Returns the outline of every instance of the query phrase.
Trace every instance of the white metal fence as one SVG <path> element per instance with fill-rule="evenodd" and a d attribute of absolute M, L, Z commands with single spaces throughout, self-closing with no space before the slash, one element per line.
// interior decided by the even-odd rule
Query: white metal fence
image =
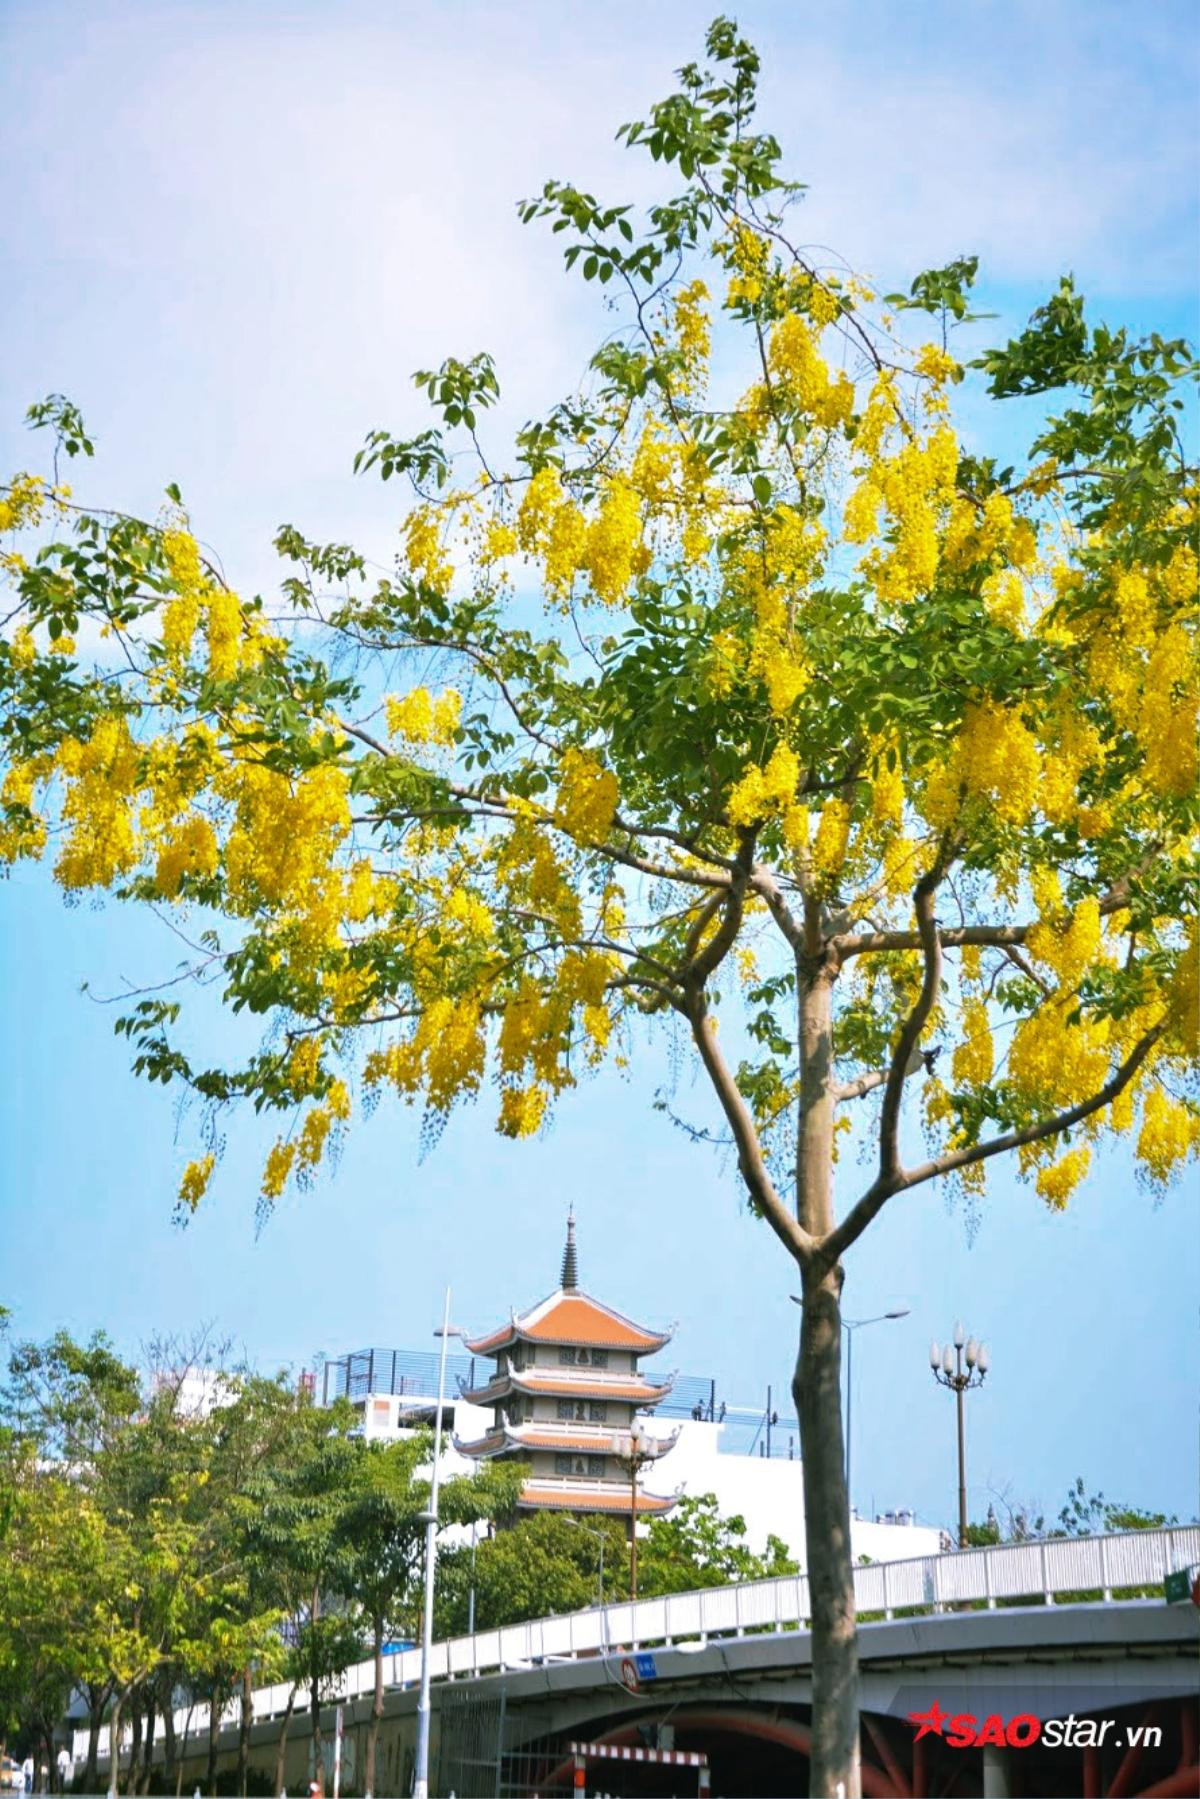
<path fill-rule="evenodd" d="M 1111 1603 L 1114 1594 L 1134 1588 L 1160 1588 L 1167 1573 L 1200 1562 L 1200 1525 L 1003 1545 L 857 1567 L 855 1571 L 856 1603 L 861 1622 L 913 1612 L 937 1613 L 964 1602 L 1026 1601 L 1051 1604 L 1065 1597 Z M 616 1649 L 648 1647 L 763 1630 L 804 1629 L 810 1618 L 807 1578 L 803 1574 L 608 1605 L 437 1642 L 431 1648 L 431 1674 L 435 1681 L 522 1668 L 535 1663 Z M 374 1692 L 374 1662 L 368 1659 L 349 1668 L 329 1692 L 330 1703 Z M 420 1676 L 421 1650 L 414 1648 L 385 1658 L 385 1680 L 389 1688 L 413 1686 Z M 254 1692 L 254 1721 L 263 1723 L 286 1712 L 291 1686 L 280 1683 Z M 176 1734 L 194 1747 L 208 1736 L 208 1708 L 198 1706 L 175 1714 Z M 241 1713 L 237 1699 L 222 1712 L 222 1725 L 236 1725 Z M 75 1760 L 86 1756 L 87 1731 L 75 1732 Z M 297 1695 L 297 1709 L 305 1709 L 304 1695 Z"/>

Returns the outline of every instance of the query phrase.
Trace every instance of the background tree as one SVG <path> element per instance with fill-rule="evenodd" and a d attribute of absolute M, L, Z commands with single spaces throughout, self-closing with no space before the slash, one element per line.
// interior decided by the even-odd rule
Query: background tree
<path fill-rule="evenodd" d="M 1196 470 L 1182 439 L 1180 383 L 1197 372 L 1186 345 L 1093 324 L 1066 279 L 1018 335 L 964 365 L 949 345 L 970 314 L 974 258 L 923 272 L 884 302 L 832 257 L 795 241 L 776 140 L 754 128 L 758 56 L 720 19 L 674 93 L 621 135 L 682 183 L 640 216 L 554 180 L 522 210 L 561 234 L 567 263 L 611 302 L 585 387 L 500 447 L 484 441 L 498 376 L 483 353 L 416 376 L 435 420 L 410 436 L 372 431 L 356 465 L 412 484 L 395 572 L 378 579 L 358 551 L 281 528 L 284 611 L 238 596 L 199 551 L 175 488 L 158 522 L 82 508 L 54 481 L 20 473 L 5 490 L 0 527 L 47 531 L 34 554 L 7 553 L 13 605 L 0 653 L 6 854 L 52 857 L 61 886 L 201 912 L 192 977 L 271 1025 L 260 1048 L 237 1066 L 207 1065 L 178 1025 L 187 982 L 144 993 L 121 1022 L 141 1074 L 192 1090 L 210 1109 L 179 1205 L 198 1205 L 218 1160 L 220 1110 L 244 1099 L 284 1121 L 263 1175 L 262 1205 L 311 1175 L 356 1108 L 383 1091 L 424 1107 L 431 1134 L 455 1104 L 493 1089 L 502 1133 L 528 1136 L 589 1070 L 658 1031 L 689 1045 L 720 1109 L 749 1203 L 798 1270 L 805 1303 L 793 1389 L 800 1419 L 814 1656 L 813 1793 L 858 1792 L 855 1621 L 840 1409 L 840 1304 L 845 1255 L 890 1199 L 939 1178 L 978 1198 L 991 1159 L 1008 1153 L 1049 1206 L 1064 1206 L 1099 1144 L 1131 1134 L 1145 1182 L 1162 1186 L 1195 1148 L 1196 932 L 1194 915 Z M 93 450 L 76 408 L 56 395 L 31 410 L 68 459 Z M 970 381 L 978 452 L 966 452 L 951 420 L 955 389 Z M 839 1131 L 857 1115 L 869 1169 L 834 1163 Z M 110 653 L 87 667 L 74 642 L 84 622 Z M 385 691 L 405 665 L 417 684 Z"/>
<path fill-rule="evenodd" d="M 339 1576 L 368 1625 L 374 1664 L 374 1695 L 366 1742 L 363 1791 L 369 1796 L 375 1792 L 378 1733 L 384 1710 L 384 1645 L 390 1635 L 418 1635 L 426 1516 L 430 1501 L 429 1462 L 432 1451 L 432 1435 L 422 1432 L 393 1443 L 357 1442 L 357 1455 L 343 1497 L 335 1535 L 343 1553 Z M 452 1477 L 439 1486 L 439 1515 L 443 1524 L 472 1524 L 513 1510 L 521 1479 L 514 1470 L 486 1468 L 475 1475 Z"/>
<path fill-rule="evenodd" d="M 747 1542 L 745 1518 L 740 1514 L 721 1515 L 716 1495 L 685 1495 L 671 1514 L 653 1520 L 639 1555 L 639 1593 L 649 1596 L 794 1574 L 799 1568 L 778 1536 L 769 1534 L 763 1554 L 754 1553 Z"/>
<path fill-rule="evenodd" d="M 302 1401 L 296 1412 L 297 1430 L 289 1441 L 287 1455 L 262 1469 L 260 1478 L 250 1484 L 247 1547 L 260 1567 L 269 1567 L 286 1621 L 290 1666 L 309 1696 L 315 1776 L 324 1790 L 324 1744 L 320 1711 L 334 1677 L 362 1656 L 365 1615 L 353 1595 L 352 1556 L 342 1525 L 348 1496 L 352 1490 L 363 1444 L 350 1434 L 359 1422 L 350 1402 L 341 1399 L 326 1409 Z M 278 1775 L 281 1780 L 290 1704 L 280 1737 Z"/>
<path fill-rule="evenodd" d="M 484 1630 L 596 1606 L 599 1593 L 600 1553 L 599 1534 L 604 1536 L 604 1589 L 606 1600 L 629 1598 L 628 1545 L 622 1522 L 609 1518 L 586 1519 L 586 1530 L 562 1513 L 542 1512 L 523 1518 L 510 1528 L 479 1540 L 473 1554 L 469 1544 L 445 1551 L 439 1557 L 436 1630 L 440 1636 L 466 1633 L 473 1587 L 475 1628 Z"/>

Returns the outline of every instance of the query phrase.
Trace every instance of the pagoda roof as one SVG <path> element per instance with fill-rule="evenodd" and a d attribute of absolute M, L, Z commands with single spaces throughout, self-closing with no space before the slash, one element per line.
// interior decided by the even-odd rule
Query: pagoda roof
<path fill-rule="evenodd" d="M 529 1481 L 523 1486 L 518 1503 L 519 1508 L 595 1512 L 628 1515 L 632 1508 L 630 1492 L 622 1486 L 604 1487 L 597 1483 L 572 1482 L 565 1477 L 560 1484 L 541 1481 Z M 637 1493 L 637 1513 L 654 1515 L 668 1512 L 678 1503 L 678 1495 L 665 1497 L 647 1493 L 639 1489 Z"/>
<path fill-rule="evenodd" d="M 641 1406 L 655 1404 L 669 1393 L 674 1383 L 674 1374 L 659 1384 L 652 1384 L 643 1377 L 608 1373 L 602 1370 L 587 1369 L 576 1371 L 569 1369 L 543 1373 L 535 1371 L 502 1369 L 482 1387 L 468 1389 L 460 1384 L 460 1395 L 464 1402 L 486 1406 L 497 1402 L 512 1393 L 570 1398 L 626 1401 Z"/>
<path fill-rule="evenodd" d="M 508 1323 L 481 1337 L 465 1341 L 470 1354 L 494 1356 L 520 1339 L 530 1342 L 625 1350 L 640 1354 L 657 1351 L 669 1343 L 674 1331 L 656 1332 L 640 1326 L 611 1307 L 581 1291 L 560 1288 L 525 1312 L 513 1315 Z"/>
<path fill-rule="evenodd" d="M 588 1427 L 557 1427 L 550 1422 L 520 1426 L 506 1424 L 491 1430 L 482 1437 L 469 1442 L 454 1438 L 457 1452 L 476 1458 L 483 1458 L 521 1448 L 562 1452 L 616 1454 L 620 1452 L 615 1440 L 618 1434 L 600 1424 Z"/>

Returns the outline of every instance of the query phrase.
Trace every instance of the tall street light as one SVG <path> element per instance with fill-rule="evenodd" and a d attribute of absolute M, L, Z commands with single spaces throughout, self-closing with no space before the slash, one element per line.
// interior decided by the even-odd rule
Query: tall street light
<path fill-rule="evenodd" d="M 852 1410 L 853 1390 L 852 1374 L 854 1334 L 857 1330 L 873 1323 L 900 1319 L 909 1315 L 909 1308 L 900 1308 L 862 1320 L 842 1319 L 842 1325 L 847 1334 L 847 1380 L 846 1413 L 845 1475 L 848 1505 L 850 1501 L 851 1489 Z"/>
<path fill-rule="evenodd" d="M 431 1707 L 431 1642 L 433 1626 L 434 1584 L 438 1514 L 439 1469 L 443 1418 L 447 1340 L 452 1336 L 463 1337 L 462 1329 L 450 1326 L 450 1290 L 446 1287 L 442 1327 L 435 1334 L 441 1338 L 432 1468 L 429 1504 L 425 1517 L 426 1525 L 421 1669 L 417 1715 L 417 1736 L 413 1799 L 428 1799 Z"/>
<path fill-rule="evenodd" d="M 630 1426 L 627 1450 L 617 1449 L 615 1460 L 630 1476 L 630 1578 L 631 1600 L 637 1600 L 638 1561 L 637 1530 L 638 1508 L 638 1474 L 643 1466 L 658 1459 L 674 1445 L 678 1431 L 668 1440 L 656 1439 L 646 1430 L 642 1419 L 635 1417 Z"/>
<path fill-rule="evenodd" d="M 846 1411 L 845 1446 L 845 1477 L 848 1505 L 851 1491 L 852 1403 L 853 1393 L 852 1372 L 854 1331 L 874 1323 L 899 1319 L 909 1315 L 909 1307 L 895 1309 L 863 1320 L 841 1319 L 842 1328 L 847 1334 Z M 792 1295 L 793 1302 L 803 1306 L 803 1299 L 799 1296 Z"/>
<path fill-rule="evenodd" d="M 968 1531 L 966 1492 L 964 1394 L 969 1390 L 982 1385 L 990 1366 L 989 1353 L 986 1346 L 972 1337 L 968 1339 L 961 1321 L 955 1323 L 952 1346 L 948 1343 L 942 1349 L 935 1340 L 930 1347 L 930 1364 L 935 1380 L 955 1393 L 957 1414 L 959 1549 L 966 1548 Z"/>

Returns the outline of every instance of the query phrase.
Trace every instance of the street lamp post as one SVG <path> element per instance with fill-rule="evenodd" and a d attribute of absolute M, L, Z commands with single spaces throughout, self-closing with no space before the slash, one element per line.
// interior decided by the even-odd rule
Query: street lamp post
<path fill-rule="evenodd" d="M 645 1429 L 643 1422 L 635 1416 L 630 1427 L 628 1451 L 616 1455 L 617 1462 L 629 1472 L 631 1516 L 630 1521 L 630 1582 L 631 1600 L 636 1600 L 638 1571 L 637 1528 L 638 1500 L 638 1475 L 642 1466 L 657 1459 L 674 1444 L 675 1435 L 667 1442 L 656 1441 Z"/>
<path fill-rule="evenodd" d="M 433 1625 L 434 1586 L 438 1516 L 439 1469 L 444 1403 L 446 1352 L 448 1337 L 464 1335 L 461 1330 L 450 1326 L 450 1290 L 446 1287 L 442 1328 L 436 1333 L 441 1339 L 429 1508 L 425 1515 L 426 1526 L 421 1667 L 417 1715 L 417 1736 L 413 1799 L 428 1799 L 431 1707 L 431 1641 Z"/>
<path fill-rule="evenodd" d="M 982 1385 L 990 1366 L 989 1353 L 986 1346 L 972 1337 L 968 1339 L 961 1321 L 955 1323 L 952 1346 L 949 1342 L 943 1348 L 935 1341 L 930 1346 L 930 1365 L 935 1380 L 955 1393 L 957 1419 L 959 1548 L 966 1548 L 968 1530 L 966 1493 L 964 1396 L 967 1391 Z"/>
<path fill-rule="evenodd" d="M 850 1502 L 852 1401 L 853 1395 L 852 1372 L 854 1331 L 874 1323 L 899 1319 L 909 1315 L 909 1307 L 890 1310 L 883 1314 L 860 1320 L 841 1319 L 841 1325 L 847 1336 L 846 1409 L 845 1448 L 845 1479 L 848 1506 Z M 793 1302 L 802 1306 L 804 1300 L 799 1296 L 791 1295 Z"/>
<path fill-rule="evenodd" d="M 848 1506 L 851 1496 L 852 1401 L 853 1397 L 852 1371 L 854 1334 L 856 1330 L 874 1323 L 899 1319 L 909 1315 L 909 1308 L 900 1308 L 863 1320 L 842 1320 L 842 1325 L 847 1334 L 847 1379 L 846 1412 L 845 1475 Z"/>

